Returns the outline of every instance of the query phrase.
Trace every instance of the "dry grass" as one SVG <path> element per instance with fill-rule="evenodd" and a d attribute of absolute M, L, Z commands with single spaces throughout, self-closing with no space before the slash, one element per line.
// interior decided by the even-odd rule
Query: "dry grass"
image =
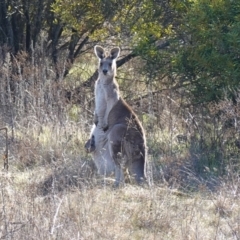
<path fill-rule="evenodd" d="M 156 184 L 153 179 L 153 187 L 141 187 L 129 185 L 119 189 L 113 189 L 111 179 L 103 180 L 97 176 L 89 157 L 84 153 L 82 145 L 86 136 L 80 125 L 66 122 L 64 128 L 59 124 L 49 124 L 41 127 L 41 132 L 38 127 L 32 127 L 29 123 L 26 128 L 22 128 L 24 137 L 20 130 L 16 130 L 16 139 L 11 148 L 10 155 L 10 169 L 7 174 L 3 169 L 0 175 L 0 239 L 145 239 L 240 239 L 240 202 L 237 178 L 232 178 L 232 182 L 226 185 L 221 184 L 215 192 L 210 192 L 204 185 L 194 192 L 174 190 L 160 182 Z"/>
<path fill-rule="evenodd" d="M 216 193 L 204 195 L 200 193 L 189 195 L 158 186 L 150 188 L 144 188 L 128 185 L 123 188 L 115 190 L 107 186 L 96 185 L 91 187 L 87 184 L 80 187 L 69 187 L 61 192 L 55 190 L 53 185 L 51 190 L 47 195 L 37 194 L 36 188 L 48 174 L 45 168 L 38 168 L 33 171 L 5 173 L 1 173 L 0 180 L 0 216 L 1 220 L 0 229 L 0 239 L 7 239 L 240 239 L 240 220 L 239 197 L 230 195 L 221 190 Z"/>
<path fill-rule="evenodd" d="M 239 172 L 239 150 L 235 143 L 239 135 L 237 124 L 225 127 L 223 120 L 218 123 L 215 114 L 211 117 L 197 109 L 183 108 L 180 103 L 180 96 L 176 93 L 170 98 L 168 92 L 145 95 L 158 89 L 146 89 L 142 81 L 135 83 L 136 73 L 126 80 L 124 71 L 119 72 L 123 95 L 136 110 L 147 131 L 147 138 L 149 150 L 149 174 L 152 185 L 140 187 L 128 184 L 119 189 L 112 189 L 113 179 L 103 179 L 97 175 L 90 156 L 86 155 L 83 146 L 88 137 L 91 125 L 90 118 L 93 99 L 91 89 L 81 92 L 78 105 L 66 102 L 61 91 L 63 85 L 68 84 L 63 80 L 54 83 L 55 75 L 50 63 L 42 58 L 33 60 L 34 65 L 23 65 L 23 71 L 8 72 L 13 67 L 7 64 L 1 69 L 2 79 L 0 86 L 0 126 L 9 126 L 9 172 L 0 171 L 0 239 L 152 239 L 210 239 L 240 239 L 240 199 L 239 189 L 240 183 Z M 81 74 L 77 71 L 72 73 L 67 81 L 71 90 L 88 76 L 87 70 L 92 70 L 84 65 Z M 3 166 L 4 138 L 0 132 L 0 166 Z M 214 172 L 214 167 L 222 164 L 226 179 L 220 178 L 221 172 Z M 220 110 L 226 115 L 223 110 L 229 110 L 229 105 L 223 105 Z M 18 62 L 25 62 L 24 55 L 15 60 Z M 137 66 L 128 65 L 127 72 Z M 137 102 L 133 100 L 142 95 L 145 96 Z M 22 81 L 15 81 L 10 84 L 9 79 L 19 79 Z M 237 113 L 233 120 L 237 123 L 239 118 Z M 15 92 L 8 91 L 12 87 Z M 230 162 L 224 162 L 226 158 Z"/>

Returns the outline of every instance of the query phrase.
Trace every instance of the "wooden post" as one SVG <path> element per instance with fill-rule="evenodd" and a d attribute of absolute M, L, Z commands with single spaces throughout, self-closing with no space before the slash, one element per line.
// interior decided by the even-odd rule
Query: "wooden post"
<path fill-rule="evenodd" d="M 5 130 L 5 136 L 6 140 L 5 153 L 3 157 L 4 161 L 4 170 L 5 168 L 7 172 L 8 170 L 9 165 L 8 162 L 8 128 L 6 127 L 2 128 L 0 128 L 0 132 L 1 130 Z"/>

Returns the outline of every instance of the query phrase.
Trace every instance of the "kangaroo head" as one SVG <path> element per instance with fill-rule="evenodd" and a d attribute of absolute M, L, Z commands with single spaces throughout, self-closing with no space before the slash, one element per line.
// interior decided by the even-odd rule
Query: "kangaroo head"
<path fill-rule="evenodd" d="M 96 45 L 94 48 L 95 53 L 99 60 L 99 74 L 100 76 L 109 77 L 114 77 L 116 74 L 116 60 L 118 57 L 120 53 L 120 48 L 117 47 L 112 49 L 111 50 L 109 55 L 106 55 L 105 51 L 104 50 L 101 46 Z"/>

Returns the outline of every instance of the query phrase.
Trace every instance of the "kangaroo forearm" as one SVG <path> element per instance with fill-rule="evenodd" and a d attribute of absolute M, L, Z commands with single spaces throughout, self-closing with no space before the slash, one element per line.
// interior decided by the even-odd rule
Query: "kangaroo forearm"
<path fill-rule="evenodd" d="M 95 112 L 94 114 L 94 123 L 97 127 L 98 121 L 99 123 L 98 116 Z"/>

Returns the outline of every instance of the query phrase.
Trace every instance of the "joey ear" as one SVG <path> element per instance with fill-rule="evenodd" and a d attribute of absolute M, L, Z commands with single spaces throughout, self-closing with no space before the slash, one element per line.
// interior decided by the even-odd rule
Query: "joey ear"
<path fill-rule="evenodd" d="M 120 49 L 121 48 L 117 47 L 112 49 L 111 48 L 110 55 L 113 60 L 118 58 L 120 53 Z"/>
<path fill-rule="evenodd" d="M 103 59 L 105 56 L 104 50 L 101 46 L 97 45 L 94 47 L 95 56 L 96 55 L 99 59 Z"/>

